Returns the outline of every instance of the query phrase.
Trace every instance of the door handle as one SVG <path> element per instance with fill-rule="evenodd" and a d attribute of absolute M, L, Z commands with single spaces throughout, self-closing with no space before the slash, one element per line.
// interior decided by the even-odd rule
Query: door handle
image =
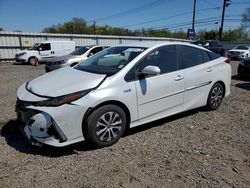
<path fill-rule="evenodd" d="M 213 68 L 209 67 L 207 70 L 207 72 L 212 72 L 213 70 Z"/>
<path fill-rule="evenodd" d="M 180 75 L 176 75 L 178 76 L 173 80 L 177 81 L 181 81 L 180 80 L 184 79 L 184 77 Z"/>

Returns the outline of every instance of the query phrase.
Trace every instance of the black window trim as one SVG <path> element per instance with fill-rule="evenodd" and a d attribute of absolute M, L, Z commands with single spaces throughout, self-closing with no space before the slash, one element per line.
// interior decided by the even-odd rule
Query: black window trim
<path fill-rule="evenodd" d="M 176 52 L 177 59 L 178 69 L 176 71 L 168 72 L 158 75 L 153 76 L 153 77 L 162 75 L 167 74 L 174 72 L 179 71 L 183 69 L 183 64 L 180 57 L 180 51 L 179 46 L 181 45 L 177 44 L 170 44 L 166 45 L 163 45 L 153 49 L 146 54 L 142 57 L 137 62 L 127 73 L 124 77 L 124 80 L 127 82 L 131 82 L 139 80 L 139 78 L 137 74 L 135 73 L 137 72 L 136 67 L 138 63 L 148 55 L 154 51 L 160 48 L 170 46 L 175 46 L 176 48 L 177 54 Z M 130 73 L 130 71 L 134 71 L 134 75 L 133 77 L 135 78 L 127 78 L 127 77 Z"/>

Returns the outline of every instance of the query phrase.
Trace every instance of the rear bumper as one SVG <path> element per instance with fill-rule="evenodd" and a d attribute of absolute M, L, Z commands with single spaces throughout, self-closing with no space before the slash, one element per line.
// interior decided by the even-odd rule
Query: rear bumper
<path fill-rule="evenodd" d="M 246 56 L 243 54 L 237 54 L 227 53 L 227 56 L 231 59 L 235 59 L 239 60 L 244 58 Z"/>
<path fill-rule="evenodd" d="M 250 66 L 244 66 L 240 64 L 239 63 L 238 70 L 238 74 L 239 76 L 250 77 Z"/>

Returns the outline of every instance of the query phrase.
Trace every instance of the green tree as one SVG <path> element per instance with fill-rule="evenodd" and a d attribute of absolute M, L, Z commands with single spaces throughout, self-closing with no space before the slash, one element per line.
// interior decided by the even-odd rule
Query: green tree
<path fill-rule="evenodd" d="M 243 26 L 240 27 L 236 29 L 230 30 L 229 30 L 223 33 L 223 37 L 222 40 L 225 41 L 245 41 L 249 40 L 248 35 L 248 34 L 245 27 Z"/>
<path fill-rule="evenodd" d="M 80 18 L 73 18 L 72 20 L 63 24 L 59 24 L 50 26 L 51 27 L 47 27 L 41 32 L 50 33 L 63 33 L 80 34 L 86 34 L 88 30 L 87 27 L 87 23 L 84 19 Z"/>

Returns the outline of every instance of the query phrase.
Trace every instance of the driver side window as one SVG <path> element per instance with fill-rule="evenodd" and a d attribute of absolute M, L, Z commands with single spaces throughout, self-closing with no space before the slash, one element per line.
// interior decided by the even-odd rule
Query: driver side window
<path fill-rule="evenodd" d="M 177 46 L 175 45 L 170 45 L 166 46 L 160 47 L 152 51 L 140 60 L 127 74 L 124 79 L 128 82 L 133 81 L 134 81 L 137 79 L 136 72 L 141 70 L 150 65 L 159 67 L 161 71 L 160 75 L 161 74 L 163 74 L 176 71 L 180 69 L 178 61 L 177 50 Z"/>
<path fill-rule="evenodd" d="M 166 46 L 160 47 L 147 54 L 136 66 L 136 70 L 141 70 L 150 65 L 159 67 L 161 71 L 160 75 L 161 74 L 163 74 L 171 72 L 176 71 L 179 69 L 177 53 L 177 47 L 174 45 L 170 45 Z"/>

